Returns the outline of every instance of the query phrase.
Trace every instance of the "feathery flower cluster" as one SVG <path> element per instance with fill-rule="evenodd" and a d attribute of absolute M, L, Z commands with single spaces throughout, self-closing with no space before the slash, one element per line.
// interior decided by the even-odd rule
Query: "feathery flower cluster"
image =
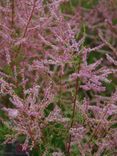
<path fill-rule="evenodd" d="M 113 24 L 117 11 L 114 5 L 115 4 L 114 0 L 109 0 L 107 3 L 105 0 L 101 0 L 94 8 L 88 10 L 82 7 L 74 8 L 74 12 L 69 14 L 63 9 L 62 11 L 63 6 L 70 4 L 70 0 L 50 0 L 46 1 L 40 0 L 13 0 L 3 1 L 0 1 L 0 86 L 0 102 L 2 105 L 0 119 L 6 127 L 12 131 L 12 134 L 6 135 L 6 143 L 18 140 L 23 136 L 23 141 L 21 141 L 23 151 L 39 151 L 41 155 L 61 156 L 74 154 L 73 147 L 77 147 L 79 155 L 84 156 L 92 156 L 90 155 L 100 156 L 104 154 L 116 155 L 117 143 L 116 136 L 117 138 L 117 85 L 116 81 L 117 77 L 117 49 L 116 45 L 117 31 L 116 32 L 117 25 Z"/>

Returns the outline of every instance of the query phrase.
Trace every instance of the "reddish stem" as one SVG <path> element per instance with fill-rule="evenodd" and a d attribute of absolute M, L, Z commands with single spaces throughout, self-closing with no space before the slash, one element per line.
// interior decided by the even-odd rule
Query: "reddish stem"
<path fill-rule="evenodd" d="M 27 32 L 28 27 L 32 18 L 33 14 L 35 8 L 36 0 L 34 0 L 33 6 L 29 17 L 28 20 L 27 24 L 24 31 L 23 38 L 24 38 Z"/>
<path fill-rule="evenodd" d="M 72 118 L 70 126 L 70 130 L 73 126 L 74 120 L 76 105 L 77 93 L 78 93 L 79 87 L 78 78 L 76 81 L 75 91 L 75 95 L 73 103 L 73 109 Z M 69 138 L 67 152 L 69 156 L 70 154 L 71 140 L 71 135 L 70 134 Z"/>
<path fill-rule="evenodd" d="M 12 28 L 14 26 L 14 22 L 15 12 L 15 0 L 12 0 L 11 3 L 12 14 L 11 16 L 12 20 L 11 18 Z"/>

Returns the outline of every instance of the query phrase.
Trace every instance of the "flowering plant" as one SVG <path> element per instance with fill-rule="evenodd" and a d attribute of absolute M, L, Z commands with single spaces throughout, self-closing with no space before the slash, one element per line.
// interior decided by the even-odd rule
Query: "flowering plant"
<path fill-rule="evenodd" d="M 67 0 L 50 0 L 46 1 L 40 0 L 9 0 L 7 1 L 0 1 L 0 74 L 1 115 L 0 120 L 11 132 L 5 136 L 5 143 L 13 142 L 19 139 L 22 146 L 22 150 L 26 152 L 31 151 L 36 152 L 41 155 L 50 155 L 54 156 L 75 155 L 89 156 L 93 155 L 97 156 L 106 155 L 116 155 L 117 141 L 116 142 L 117 132 L 117 91 L 116 87 L 117 69 L 117 55 L 116 44 L 117 32 L 116 30 L 117 26 L 114 22 L 117 11 L 115 7 L 116 3 L 112 0 L 106 1 L 102 0 L 91 9 L 87 9 L 80 4 L 76 8 Z M 68 6 L 71 10 L 67 11 L 64 6 Z"/>

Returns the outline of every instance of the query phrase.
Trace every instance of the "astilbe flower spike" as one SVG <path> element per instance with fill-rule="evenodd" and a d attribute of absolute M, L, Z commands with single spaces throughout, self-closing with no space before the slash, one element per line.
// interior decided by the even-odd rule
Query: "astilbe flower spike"
<path fill-rule="evenodd" d="M 116 124 L 117 120 L 117 91 L 116 87 L 117 69 L 117 50 L 116 43 L 117 33 L 116 29 L 117 27 L 114 21 L 117 14 L 116 3 L 112 0 L 106 1 L 102 0 L 95 5 L 92 9 L 87 9 L 83 7 L 79 6 L 75 8 L 70 6 L 73 9 L 71 14 L 64 10 L 63 7 L 71 5 L 71 1 L 67 0 L 51 0 L 47 1 L 39 0 L 11 0 L 5 1 L 1 0 L 0 3 L 0 106 L 3 116 L 0 114 L 0 121 L 13 132 L 7 135 L 4 143 L 13 142 L 19 139 L 23 135 L 22 148 L 25 151 L 32 151 L 36 150 L 40 152 L 39 155 L 50 155 L 55 156 L 74 155 L 74 147 L 77 148 L 79 155 L 84 156 L 98 156 L 110 154 L 111 155 L 116 155 L 117 143 L 116 139 L 117 135 L 117 128 Z"/>
<path fill-rule="evenodd" d="M 12 129 L 17 132 L 16 135 L 16 136 L 21 135 L 25 135 L 27 144 L 29 144 L 29 139 L 33 140 L 32 141 L 31 147 L 35 146 L 37 141 L 38 142 L 41 138 L 41 128 L 46 125 L 43 123 L 47 121 L 43 121 L 42 118 L 44 118 L 44 110 L 53 99 L 53 93 L 50 93 L 50 90 L 52 90 L 51 85 L 48 89 L 47 87 L 44 92 L 45 96 L 42 100 L 37 102 L 37 99 L 39 90 L 39 86 L 34 86 L 34 87 L 29 89 L 25 91 L 26 97 L 26 99 L 25 100 L 18 97 L 17 95 L 13 94 L 11 96 L 10 100 L 15 107 L 16 108 L 5 108 L 5 107 L 1 110 L 4 110 L 7 114 L 8 116 L 11 120 L 11 124 L 15 125 L 14 126 Z M 11 142 L 11 140 L 13 138 L 9 138 Z M 22 146 L 25 146 L 25 142 L 24 145 Z M 49 96 L 48 94 L 49 92 Z M 8 95 L 8 92 L 7 93 Z"/>

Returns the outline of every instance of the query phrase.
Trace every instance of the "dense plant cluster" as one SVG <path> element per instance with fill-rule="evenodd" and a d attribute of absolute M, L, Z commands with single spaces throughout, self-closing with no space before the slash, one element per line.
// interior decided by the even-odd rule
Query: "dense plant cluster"
<path fill-rule="evenodd" d="M 62 156 L 67 155 L 80 156 L 115 156 L 117 153 L 117 98 L 117 42 L 117 3 L 113 0 L 104 0 L 96 1 L 93 5 L 91 0 L 90 6 L 83 6 L 86 2 L 75 0 L 71 1 L 67 0 L 1 0 L 0 3 L 0 109 L 0 119 L 3 129 L 5 126 L 6 132 L 4 140 L 7 143 L 19 140 L 22 145 L 22 150 L 29 152 L 36 152 L 41 156 Z"/>

